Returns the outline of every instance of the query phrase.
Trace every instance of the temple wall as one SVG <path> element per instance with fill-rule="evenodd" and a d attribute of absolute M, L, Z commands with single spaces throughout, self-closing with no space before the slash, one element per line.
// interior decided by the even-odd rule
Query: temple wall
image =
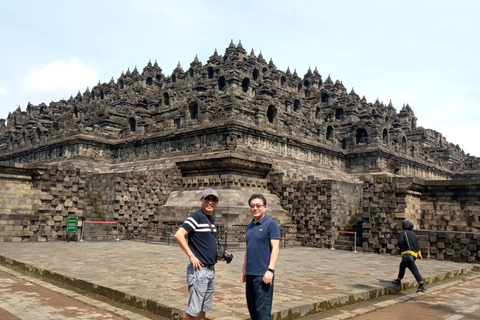
<path fill-rule="evenodd" d="M 14 168 L 13 173 L 6 170 L 1 170 L 0 177 L 0 241 L 20 241 L 22 236 L 30 237 L 39 228 L 34 225 L 38 220 L 35 215 L 33 204 L 35 191 L 32 187 L 32 182 L 31 171 Z"/>
<path fill-rule="evenodd" d="M 419 179 L 403 178 L 377 178 L 364 183 L 363 216 L 363 249 L 367 252 L 397 254 L 396 244 L 398 235 L 401 231 L 401 222 L 406 219 L 412 221 L 418 234 L 429 235 L 420 237 L 422 251 L 430 253 L 430 258 L 436 259 L 469 262 L 480 261 L 480 243 L 478 233 L 480 229 L 479 211 L 480 207 L 480 184 L 479 180 L 461 181 L 454 180 L 448 181 L 424 181 Z M 452 239 L 464 239 L 456 241 Z"/>
<path fill-rule="evenodd" d="M 13 229 L 9 228 L 0 231 L 0 241 L 54 241 L 65 235 L 66 217 L 71 216 L 83 217 L 85 207 L 84 194 L 85 185 L 84 180 L 85 176 L 75 169 L 66 167 L 60 168 L 52 166 L 48 167 L 35 167 L 19 165 L 15 176 L 8 177 L 4 175 L 2 179 L 4 191 L 0 197 L 0 201 L 9 203 L 2 210 L 1 223 L 5 225 L 13 225 Z M 0 171 L 5 172 L 10 172 L 16 167 L 10 166 L 2 167 Z"/>
<path fill-rule="evenodd" d="M 421 240 L 422 251 L 433 259 L 471 262 L 480 261 L 480 217 L 480 184 L 479 180 L 461 181 L 454 180 L 430 181 L 415 178 L 373 177 L 358 182 L 316 178 L 313 174 L 306 179 L 293 179 L 275 169 L 265 180 L 233 175 L 218 175 L 199 177 L 183 177 L 176 167 L 147 171 L 104 173 L 87 172 L 68 164 L 45 167 L 27 167 L 13 170 L 13 166 L 1 168 L 2 192 L 0 201 L 3 205 L 0 217 L 0 241 L 51 241 L 64 240 L 66 236 L 66 219 L 70 216 L 79 216 L 79 231 L 84 219 L 118 221 L 120 225 L 120 239 L 125 235 L 125 227 L 142 235 L 150 220 L 177 228 L 190 211 L 198 208 L 195 197 L 199 190 L 209 186 L 223 191 L 227 197 L 217 212 L 218 225 L 232 232 L 241 232 L 250 219 L 246 201 L 253 191 L 268 194 L 270 214 L 287 230 L 296 232 L 296 241 L 307 246 L 328 247 L 336 231 L 343 231 L 362 221 L 362 251 L 387 254 L 397 254 L 396 241 L 403 220 L 408 219 L 413 222 Z M 190 192 L 190 202 L 178 196 L 171 198 L 179 192 Z"/>
<path fill-rule="evenodd" d="M 357 216 L 361 201 L 362 194 L 361 183 L 342 182 L 333 180 L 317 180 L 312 176 L 309 180 L 297 181 L 284 180 L 281 176 L 272 176 L 271 188 L 273 193 L 278 195 L 281 200 L 282 207 L 291 213 L 292 218 L 292 222 L 297 228 L 297 239 L 303 244 L 309 246 L 324 247 L 328 246 L 335 230 L 342 230 L 356 223 Z"/>
<path fill-rule="evenodd" d="M 203 153 L 223 152 L 227 150 L 233 150 L 246 156 L 259 155 L 272 159 L 279 164 L 294 159 L 301 162 L 302 166 L 297 165 L 298 172 L 305 171 L 304 179 L 314 172 L 308 172 L 309 167 L 318 169 L 327 168 L 333 168 L 335 172 L 343 172 L 344 177 L 350 174 L 368 174 L 376 172 L 433 180 L 447 180 L 452 179 L 453 174 L 447 169 L 416 159 L 398 161 L 400 155 L 381 152 L 377 149 L 365 148 L 358 148 L 355 153 L 346 154 L 333 144 L 319 142 L 314 140 L 294 139 L 288 139 L 266 131 L 261 132 L 238 125 L 233 125 L 229 127 L 221 126 L 187 134 L 185 130 L 180 130 L 154 135 L 139 142 L 131 139 L 115 140 L 104 139 L 99 137 L 87 136 L 83 134 L 69 137 L 63 137 L 57 141 L 53 141 L 50 145 L 40 145 L 36 148 L 31 148 L 0 156 L 5 161 L 23 163 L 37 162 L 42 163 L 53 163 L 65 161 L 77 162 L 79 158 L 90 159 L 100 166 L 106 167 L 110 165 L 126 163 L 148 159 L 161 163 L 166 159 L 174 157 L 179 158 L 189 155 L 197 155 Z M 285 172 L 289 172 L 290 166 L 279 165 Z M 103 169 L 104 173 L 109 169 Z M 325 177 L 330 178 L 327 173 Z"/>
<path fill-rule="evenodd" d="M 480 233 L 476 232 L 433 231 L 431 230 L 417 230 L 416 233 L 418 235 L 423 257 L 430 259 L 444 260 L 460 262 L 477 263 L 480 261 L 479 255 L 480 247 Z"/>
<path fill-rule="evenodd" d="M 448 181 L 425 181 L 425 191 L 422 195 L 422 212 L 421 219 L 422 223 L 421 228 L 428 230 L 451 231 L 476 232 L 480 232 L 480 180 L 461 180 Z"/>
<path fill-rule="evenodd" d="M 31 172 L 27 171 L 18 171 L 12 173 L 6 172 L 0 173 L 0 214 L 4 215 L 17 214 L 33 214 L 33 196 L 35 192 L 32 187 L 32 181 Z"/>

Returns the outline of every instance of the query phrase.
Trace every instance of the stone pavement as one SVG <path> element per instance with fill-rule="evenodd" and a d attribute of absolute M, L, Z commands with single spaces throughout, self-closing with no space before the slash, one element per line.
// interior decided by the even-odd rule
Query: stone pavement
<path fill-rule="evenodd" d="M 142 316 L 135 312 L 128 311 L 91 298 L 76 292 L 59 287 L 36 278 L 29 277 L 19 273 L 11 269 L 0 266 L 0 320 L 98 320 L 102 319 L 107 320 L 149 320 L 149 318 Z"/>
<path fill-rule="evenodd" d="M 173 319 L 184 319 L 188 296 L 185 276 L 188 259 L 177 245 L 155 244 L 136 241 L 111 241 L 107 242 L 42 242 L 0 243 L 0 264 L 64 282 Z M 377 297 L 398 290 L 389 282 L 397 276 L 400 258 L 396 256 L 356 253 L 346 251 L 300 247 L 281 248 L 276 271 L 273 313 L 276 319 L 295 318 L 323 310 Z M 213 309 L 207 315 L 208 319 L 222 320 L 249 319 L 244 294 L 244 284 L 240 282 L 240 274 L 243 263 L 244 250 L 232 249 L 234 257 L 232 263 L 218 262 L 216 269 L 216 287 Z M 472 272 L 474 265 L 432 260 L 416 261 L 420 271 L 426 283 Z M 417 284 L 408 270 L 402 286 L 412 287 Z"/>
<path fill-rule="evenodd" d="M 442 319 L 447 320 L 480 320 L 480 272 L 474 272 L 470 274 L 449 279 L 429 285 L 428 290 L 424 293 L 419 294 L 415 292 L 415 288 L 405 290 L 393 295 L 386 296 L 344 307 L 335 309 L 305 317 L 304 320 L 344 320 L 348 319 L 361 320 L 400 320 L 411 319 L 434 320 Z"/>

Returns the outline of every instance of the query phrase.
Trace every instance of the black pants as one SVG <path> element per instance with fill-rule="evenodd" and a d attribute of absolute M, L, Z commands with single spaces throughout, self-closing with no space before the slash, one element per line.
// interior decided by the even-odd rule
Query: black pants
<path fill-rule="evenodd" d="M 246 292 L 247 304 L 251 319 L 254 320 L 272 320 L 271 314 L 273 295 L 274 284 L 273 283 L 273 278 L 271 284 L 265 284 L 262 280 L 264 276 L 252 276 L 246 275 Z"/>
<path fill-rule="evenodd" d="M 423 280 L 421 276 L 415 263 L 416 258 L 413 255 L 409 254 L 405 254 L 403 255 L 402 256 L 402 260 L 400 264 L 400 267 L 398 275 L 398 279 L 403 279 L 405 274 L 406 268 L 407 268 L 411 271 L 415 278 L 418 283 L 419 283 Z"/>

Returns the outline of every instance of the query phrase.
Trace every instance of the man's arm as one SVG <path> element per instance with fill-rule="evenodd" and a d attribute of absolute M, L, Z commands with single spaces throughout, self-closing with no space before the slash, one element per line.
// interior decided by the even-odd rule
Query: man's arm
<path fill-rule="evenodd" d="M 185 237 L 188 233 L 187 230 L 182 227 L 180 227 L 177 231 L 174 236 L 181 249 L 186 253 L 189 258 L 194 270 L 200 270 L 203 265 L 200 261 L 193 253 L 190 249 L 188 245 L 188 243 Z"/>
<path fill-rule="evenodd" d="M 279 247 L 280 239 L 270 239 L 271 251 L 270 259 L 269 263 L 268 268 L 274 270 L 275 268 L 278 257 L 279 251 Z M 274 274 L 274 272 L 267 270 L 264 275 L 263 278 L 263 282 L 267 284 L 271 284 Z"/>
<path fill-rule="evenodd" d="M 245 248 L 245 251 L 244 262 L 241 274 L 241 281 L 242 283 L 246 282 L 246 274 L 247 258 L 247 252 Z"/>

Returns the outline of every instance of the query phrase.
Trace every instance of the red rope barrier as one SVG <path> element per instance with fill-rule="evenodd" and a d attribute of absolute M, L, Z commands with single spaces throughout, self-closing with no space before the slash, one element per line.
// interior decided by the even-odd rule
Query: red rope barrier
<path fill-rule="evenodd" d="M 105 223 L 109 224 L 113 223 L 117 223 L 117 221 L 82 221 L 85 223 Z"/>

